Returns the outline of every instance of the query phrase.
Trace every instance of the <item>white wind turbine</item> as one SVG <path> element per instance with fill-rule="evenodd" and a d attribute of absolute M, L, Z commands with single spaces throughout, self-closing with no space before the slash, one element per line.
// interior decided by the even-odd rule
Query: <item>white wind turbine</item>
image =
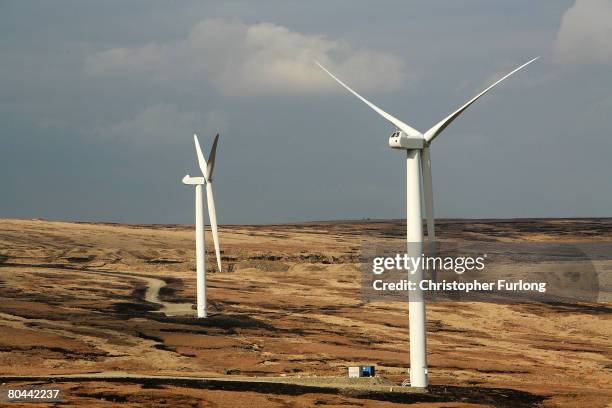
<path fill-rule="evenodd" d="M 216 135 L 207 162 L 201 150 L 197 136 L 194 133 L 194 139 L 198 162 L 203 176 L 201 177 L 192 177 L 188 174 L 182 180 L 183 184 L 195 185 L 195 230 L 196 240 L 197 298 L 197 317 L 202 318 L 207 317 L 206 302 L 206 277 L 205 254 L 205 239 L 204 235 L 205 227 L 203 207 L 202 185 L 206 184 L 206 191 L 208 210 L 216 256 L 219 271 L 221 271 L 221 263 L 216 214 L 212 189 L 212 177 L 215 161 L 216 150 L 219 134 Z"/>
<path fill-rule="evenodd" d="M 319 63 L 316 63 L 337 82 L 362 101 L 381 116 L 394 125 L 398 129 L 389 137 L 389 147 L 407 151 L 407 239 L 409 256 L 420 257 L 422 252 L 423 237 L 421 199 L 424 198 L 428 240 L 432 246 L 435 241 L 431 163 L 429 148 L 432 141 L 452 122 L 474 102 L 495 86 L 516 72 L 538 59 L 538 56 L 512 71 L 485 89 L 424 133 L 419 131 L 386 112 L 367 100 L 340 80 Z M 417 290 L 411 291 L 409 299 L 410 361 L 410 383 L 412 387 L 426 388 L 428 384 L 428 374 L 426 354 L 426 322 L 424 298 L 418 284 L 423 278 L 423 271 L 419 266 L 415 272 L 409 275 L 408 280 L 416 284 Z M 423 198 L 421 190 L 421 170 L 424 193 Z"/>

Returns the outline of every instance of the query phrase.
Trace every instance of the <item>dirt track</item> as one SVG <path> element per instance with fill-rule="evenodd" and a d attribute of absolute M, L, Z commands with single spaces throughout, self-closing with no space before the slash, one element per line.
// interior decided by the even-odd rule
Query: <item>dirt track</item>
<path fill-rule="evenodd" d="M 157 312 L 162 313 L 167 316 L 193 316 L 195 313 L 192 303 L 176 303 L 164 300 L 160 298 L 160 291 L 167 285 L 165 281 L 161 279 L 153 277 L 145 276 L 141 274 L 131 273 L 105 272 L 90 270 L 87 272 L 94 275 L 109 276 L 130 279 L 137 279 L 145 283 L 145 288 L 144 301 L 161 306 Z"/>

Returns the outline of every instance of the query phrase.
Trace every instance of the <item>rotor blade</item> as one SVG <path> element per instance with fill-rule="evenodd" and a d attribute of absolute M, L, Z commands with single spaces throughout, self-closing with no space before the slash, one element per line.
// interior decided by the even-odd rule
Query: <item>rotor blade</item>
<path fill-rule="evenodd" d="M 433 199 L 433 191 L 431 167 L 430 151 L 429 147 L 423 147 L 422 163 L 421 161 L 422 168 L 424 191 L 424 196 L 427 225 L 427 239 L 430 245 L 430 250 L 434 250 L 433 245 L 435 245 L 435 227 Z"/>
<path fill-rule="evenodd" d="M 398 119 L 384 111 L 363 97 L 344 83 L 330 72 L 322 65 L 318 62 L 315 61 L 318 66 L 322 69 L 330 76 L 341 85 L 366 104 L 380 115 L 399 129 L 408 135 L 414 137 L 422 137 L 421 133 L 407 124 Z"/>
<path fill-rule="evenodd" d="M 217 144 L 219 138 L 219 134 L 217 134 L 214 139 L 208 159 L 207 167 L 208 177 L 209 180 L 212 181 L 212 177 L 215 161 L 216 152 Z"/>
<path fill-rule="evenodd" d="M 424 134 L 425 140 L 429 143 L 436 137 L 465 110 L 473 103 L 491 89 L 518 71 L 540 58 L 539 56 L 515 69 L 501 78 L 477 95 L 471 99 L 465 104 L 435 125 Z"/>
<path fill-rule="evenodd" d="M 207 169 L 207 164 L 203 154 L 196 134 L 194 134 L 194 139 L 199 166 L 204 176 L 204 178 L 208 180 Z"/>
<path fill-rule="evenodd" d="M 213 240 L 219 272 L 221 272 L 221 261 L 219 241 L 216 214 L 211 182 L 206 183 L 206 189 L 207 201 L 211 230 L 213 236 Z"/>
<path fill-rule="evenodd" d="M 433 190 L 430 151 L 428 145 L 423 148 L 421 164 L 422 168 L 424 195 L 424 200 L 426 217 L 428 252 L 428 257 L 433 257 L 437 256 L 437 251 L 435 233 L 434 204 L 433 206 Z M 431 279 L 433 282 L 437 282 L 437 270 L 435 266 L 431 271 Z M 432 291 L 432 300 L 436 300 L 436 292 Z"/>

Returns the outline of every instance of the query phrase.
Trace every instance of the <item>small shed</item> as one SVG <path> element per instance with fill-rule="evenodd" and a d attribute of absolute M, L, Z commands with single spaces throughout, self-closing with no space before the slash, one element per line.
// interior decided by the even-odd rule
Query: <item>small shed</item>
<path fill-rule="evenodd" d="M 348 374 L 349 378 L 368 377 L 374 377 L 375 375 L 375 366 L 371 365 L 363 365 L 359 366 L 349 366 L 348 369 Z"/>

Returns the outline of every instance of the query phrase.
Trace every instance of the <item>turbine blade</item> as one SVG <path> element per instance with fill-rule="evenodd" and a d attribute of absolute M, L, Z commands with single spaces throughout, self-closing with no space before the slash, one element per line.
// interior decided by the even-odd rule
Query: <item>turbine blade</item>
<path fill-rule="evenodd" d="M 206 186 L 207 202 L 212 235 L 213 235 L 213 240 L 217 262 L 219 272 L 221 272 L 221 261 L 219 241 L 217 222 L 216 213 L 211 182 L 207 182 Z"/>
<path fill-rule="evenodd" d="M 472 104 L 491 89 L 518 71 L 540 58 L 539 56 L 515 69 L 498 80 L 474 97 L 458 109 L 446 117 L 435 125 L 424 134 L 425 140 L 429 143 L 435 138 L 463 112 Z"/>
<path fill-rule="evenodd" d="M 428 252 L 428 256 L 433 257 L 437 256 L 436 240 L 435 235 L 435 224 L 433 198 L 433 190 L 430 153 L 429 146 L 424 146 L 421 163 L 424 192 L 424 198 L 427 232 Z M 437 269 L 434 267 L 431 271 L 431 279 L 433 282 L 437 282 Z M 432 291 L 432 300 L 436 301 L 436 292 Z"/>
<path fill-rule="evenodd" d="M 219 137 L 219 134 L 217 134 L 214 139 L 208 159 L 207 167 L 208 177 L 209 180 L 212 181 L 212 176 L 215 162 L 216 150 Z"/>
<path fill-rule="evenodd" d="M 203 154 L 196 134 L 194 134 L 194 140 L 199 166 L 206 180 L 207 179 L 208 181 L 207 168 L 207 163 Z"/>
<path fill-rule="evenodd" d="M 422 162 L 421 160 L 423 179 L 425 208 L 427 224 L 427 238 L 430 245 L 430 249 L 434 249 L 433 245 L 435 242 L 435 223 L 434 216 L 433 191 L 430 151 L 429 147 L 424 147 L 423 150 Z"/>
<path fill-rule="evenodd" d="M 372 109 L 385 119 L 390 122 L 399 129 L 408 135 L 414 137 L 422 137 L 422 134 L 417 130 L 405 123 L 386 112 L 381 109 L 363 97 L 335 76 L 322 65 L 318 62 L 315 61 L 317 65 L 342 86 L 366 104 Z"/>

